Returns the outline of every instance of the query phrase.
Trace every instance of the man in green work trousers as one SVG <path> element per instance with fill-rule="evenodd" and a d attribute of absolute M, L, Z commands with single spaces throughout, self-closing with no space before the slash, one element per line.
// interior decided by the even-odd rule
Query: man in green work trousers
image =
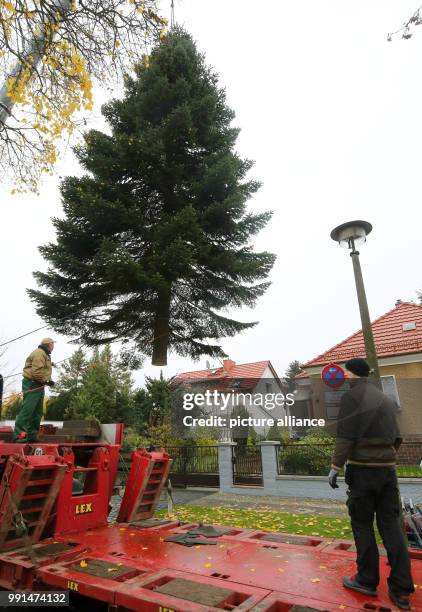
<path fill-rule="evenodd" d="M 33 351 L 26 360 L 23 372 L 22 388 L 23 400 L 22 406 L 18 414 L 15 422 L 14 437 L 14 442 L 32 442 L 36 441 L 43 413 L 43 409 L 44 391 L 45 385 L 52 387 L 55 383 L 51 380 L 52 364 L 50 356 L 54 348 L 54 341 L 50 338 L 44 338 L 38 348 Z"/>

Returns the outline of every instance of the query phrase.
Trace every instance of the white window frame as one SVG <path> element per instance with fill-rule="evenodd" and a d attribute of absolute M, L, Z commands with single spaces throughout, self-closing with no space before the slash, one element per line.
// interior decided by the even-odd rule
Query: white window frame
<path fill-rule="evenodd" d="M 388 378 L 392 379 L 393 383 L 394 391 L 394 401 L 396 402 L 399 412 L 401 409 L 400 398 L 399 396 L 397 384 L 396 380 L 396 376 L 393 374 L 385 374 L 387 375 L 382 375 L 380 376 L 381 380 L 381 386 L 382 384 L 382 380 L 383 378 L 387 379 Z M 387 396 L 393 399 L 393 397 L 389 395 Z M 383 386 L 382 389 L 385 394 L 384 388 Z"/>

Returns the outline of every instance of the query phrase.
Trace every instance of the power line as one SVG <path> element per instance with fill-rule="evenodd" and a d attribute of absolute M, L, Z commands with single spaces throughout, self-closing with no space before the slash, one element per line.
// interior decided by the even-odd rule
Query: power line
<path fill-rule="evenodd" d="M 2 347 L 14 342 L 31 334 L 46 328 L 48 327 L 48 325 L 44 325 L 44 326 L 38 328 L 26 333 L 14 338 L 0 344 L 0 347 Z"/>
<path fill-rule="evenodd" d="M 43 329 L 50 327 L 47 323 L 46 325 L 40 327 L 25 333 L 0 344 L 0 348 L 32 334 Z M 207 311 L 203 309 L 188 301 L 188 304 L 198 310 L 202 313 L 210 314 L 209 310 Z M 67 315 L 56 320 L 58 321 L 62 321 L 74 318 L 74 315 Z M 16 372 L 9 375 L 2 378 L 4 379 L 8 379 L 19 375 L 21 372 Z M 187 340 L 170 329 L 169 331 L 169 335 L 173 334 L 174 335 L 179 337 L 183 341 Z M 153 342 L 161 337 L 165 336 L 168 333 L 166 332 L 157 337 L 153 336 L 150 340 Z M 61 362 L 55 362 L 58 364 L 69 359 L 70 357 L 59 361 Z M 221 358 L 218 355 L 217 358 L 223 366 Z M 210 345 L 206 338 L 204 340 L 209 347 Z M 95 314 L 90 317 L 85 318 L 95 318 Z M 173 9 L 174 7 L 174 0 L 172 0 Z"/>
<path fill-rule="evenodd" d="M 17 337 L 11 339 L 7 341 L 0 344 L 0 348 L 16 341 L 43 329 L 45 329 L 51 327 L 51 326 L 47 324 L 43 326 L 30 331 Z M 71 315 L 67 315 L 56 319 L 56 323 L 59 322 L 68 320 L 73 318 L 76 316 L 73 314 Z M 96 315 L 92 315 L 90 316 L 86 316 L 85 319 L 91 319 L 95 318 Z"/>
<path fill-rule="evenodd" d="M 21 375 L 22 375 L 22 370 L 20 370 L 8 375 L 3 377 L 4 380 L 15 377 Z M 69 356 L 68 358 L 63 359 L 59 361 L 54 362 L 54 367 L 63 362 L 68 360 L 73 356 Z"/>
<path fill-rule="evenodd" d="M 43 326 L 30 331 L 17 337 L 11 339 L 7 341 L 0 344 L 0 348 L 16 341 L 43 329 L 50 327 L 52 327 L 47 324 Z M 74 318 L 74 314 L 70 315 L 67 315 L 56 319 L 56 322 L 63 321 Z M 94 318 L 94 316 L 90 316 L 92 317 L 86 317 L 89 318 Z"/>
<path fill-rule="evenodd" d="M 37 328 L 19 336 L 2 343 L 0 343 L 0 348 L 9 344 L 15 341 L 25 337 L 43 329 L 51 327 L 51 326 L 47 324 L 43 326 L 38 328 Z M 62 317 L 56 319 L 56 323 L 75 318 L 75 313 L 70 315 L 66 315 Z M 93 319 L 98 315 L 92 315 L 90 316 L 85 316 L 85 320 Z"/>
<path fill-rule="evenodd" d="M 22 374 L 22 372 L 20 371 L 18 372 L 12 373 L 11 375 L 3 376 L 3 380 L 4 380 L 18 376 Z"/>
<path fill-rule="evenodd" d="M 3 403 L 8 400 L 17 397 L 22 396 L 29 391 L 21 392 L 13 393 L 8 396 L 4 397 L 2 400 Z M 19 371 L 7 376 L 3 377 L 3 380 L 18 376 L 23 374 Z M 54 366 L 69 360 L 72 356 L 72 355 L 68 357 L 56 362 L 54 362 Z M 186 339 L 181 336 L 174 331 L 170 331 L 173 335 L 177 337 L 182 341 L 186 341 Z M 166 333 L 150 338 L 152 342 L 168 334 Z M 29 392 L 38 390 L 45 387 L 44 386 L 34 389 L 30 389 Z M 219 357 L 216 358 L 220 360 L 223 366 L 223 363 Z M 206 338 L 205 342 L 210 346 Z M 194 306 L 193 304 L 190 305 Z"/>

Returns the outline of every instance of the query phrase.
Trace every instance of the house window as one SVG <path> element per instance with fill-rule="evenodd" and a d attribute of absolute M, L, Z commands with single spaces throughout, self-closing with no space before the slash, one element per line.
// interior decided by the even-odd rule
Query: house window
<path fill-rule="evenodd" d="M 272 393 L 272 383 L 267 383 L 269 382 L 265 383 L 266 391 L 266 393 Z"/>
<path fill-rule="evenodd" d="M 383 392 L 392 400 L 397 404 L 398 409 L 400 409 L 400 402 L 396 380 L 394 375 L 382 375 L 381 378 L 381 384 Z"/>
<path fill-rule="evenodd" d="M 347 389 L 343 388 L 344 389 L 325 391 L 324 394 L 324 400 L 326 412 L 326 416 L 327 420 L 337 420 L 340 406 L 341 399 Z"/>

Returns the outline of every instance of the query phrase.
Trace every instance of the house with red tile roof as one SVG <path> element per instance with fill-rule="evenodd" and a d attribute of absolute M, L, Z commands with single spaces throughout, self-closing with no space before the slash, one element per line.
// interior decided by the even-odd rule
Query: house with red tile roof
<path fill-rule="evenodd" d="M 399 419 L 402 431 L 406 435 L 417 433 L 422 435 L 422 305 L 398 300 L 394 308 L 372 322 L 372 326 L 383 388 L 385 392 L 395 400 L 399 409 Z M 359 330 L 347 338 L 304 364 L 304 371 L 296 377 L 298 389 L 296 400 L 297 406 L 307 410 L 310 415 L 335 421 L 335 392 L 328 389 L 321 380 L 322 369 L 329 364 L 334 363 L 344 367 L 345 362 L 352 357 L 366 357 L 362 330 Z"/>
<path fill-rule="evenodd" d="M 180 373 L 174 377 L 173 383 L 181 386 L 186 393 L 203 393 L 207 390 L 219 392 L 212 400 L 212 405 L 204 406 L 204 412 L 213 416 L 229 417 L 233 410 L 239 407 L 244 407 L 252 418 L 263 423 L 261 426 L 255 424 L 253 427 L 257 433 L 264 436 L 268 433 L 270 426 L 265 424 L 270 419 L 277 419 L 286 417 L 288 407 L 282 404 L 283 400 L 288 392 L 287 386 L 280 378 L 269 360 L 240 364 L 230 359 L 224 359 L 221 366 L 217 367 Z M 229 438 L 227 429 L 224 437 Z M 223 402 L 222 397 L 228 398 Z M 228 406 L 223 407 L 226 401 Z"/>

